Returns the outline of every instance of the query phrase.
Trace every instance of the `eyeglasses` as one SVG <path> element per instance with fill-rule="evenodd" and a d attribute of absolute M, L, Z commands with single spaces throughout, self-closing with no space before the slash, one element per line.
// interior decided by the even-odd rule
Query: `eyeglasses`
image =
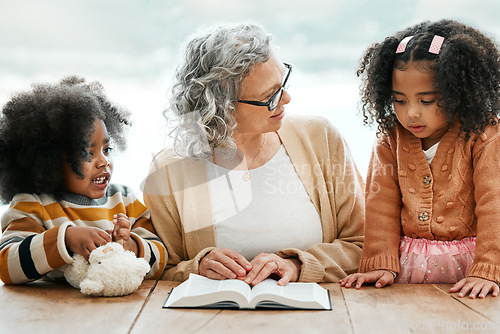
<path fill-rule="evenodd" d="M 283 91 L 287 89 L 288 87 L 288 80 L 290 75 L 292 71 L 292 65 L 285 63 L 284 62 L 285 67 L 289 70 L 285 77 L 283 84 L 279 90 L 271 96 L 269 100 L 266 102 L 256 101 L 242 100 L 238 100 L 238 102 L 252 105 L 261 106 L 265 106 L 267 107 L 269 111 L 273 111 L 278 105 L 282 97 Z"/>

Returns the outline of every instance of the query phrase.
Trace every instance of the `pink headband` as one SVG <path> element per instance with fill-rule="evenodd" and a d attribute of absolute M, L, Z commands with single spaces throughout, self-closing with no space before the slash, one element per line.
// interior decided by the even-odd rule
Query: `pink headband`
<path fill-rule="evenodd" d="M 431 53 L 435 54 L 439 54 L 441 48 L 444 40 L 444 37 L 438 35 L 434 35 L 433 39 L 430 45 L 428 52 Z M 414 37 L 412 36 L 408 36 L 401 40 L 396 50 L 396 53 L 401 53 L 405 52 L 407 44 Z"/>

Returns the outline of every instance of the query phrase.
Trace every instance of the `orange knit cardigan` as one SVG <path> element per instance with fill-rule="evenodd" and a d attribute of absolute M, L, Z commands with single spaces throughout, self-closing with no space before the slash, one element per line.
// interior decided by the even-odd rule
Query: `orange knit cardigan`
<path fill-rule="evenodd" d="M 456 240 L 471 236 L 476 236 L 476 252 L 473 265 L 467 275 L 500 282 L 500 125 L 490 126 L 481 134 L 472 134 L 468 142 L 460 132 L 460 125 L 456 124 L 449 129 L 440 142 L 435 156 L 429 166 L 422 150 L 421 140 L 398 124 L 389 136 L 380 136 L 373 150 L 366 183 L 365 242 L 359 272 L 365 272 L 378 269 L 387 269 L 399 273 L 399 257 L 398 253 L 401 234 L 413 238 L 423 238 L 435 240 Z"/>

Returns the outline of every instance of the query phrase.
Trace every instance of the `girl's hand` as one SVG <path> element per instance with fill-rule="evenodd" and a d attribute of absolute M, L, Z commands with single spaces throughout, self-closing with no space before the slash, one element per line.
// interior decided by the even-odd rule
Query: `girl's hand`
<path fill-rule="evenodd" d="M 469 298 L 474 299 L 476 296 L 481 299 L 485 298 L 491 291 L 492 297 L 497 297 L 499 293 L 499 287 L 497 283 L 492 281 L 477 277 L 466 277 L 455 284 L 448 292 L 456 292 L 460 290 L 458 297 L 462 298 L 463 297 L 470 292 Z"/>
<path fill-rule="evenodd" d="M 350 288 L 355 281 L 356 283 L 355 289 L 359 289 L 363 283 L 372 283 L 376 282 L 374 287 L 380 288 L 394 283 L 394 275 L 390 271 L 386 270 L 376 270 L 365 273 L 357 273 L 349 275 L 341 280 L 339 282 L 341 286 L 346 288 Z"/>
<path fill-rule="evenodd" d="M 247 272 L 252 269 L 252 265 L 240 254 L 230 249 L 225 248 L 221 249 L 215 249 L 206 254 L 200 262 L 199 265 L 199 274 L 208 278 L 221 280 L 228 279 L 234 279 L 239 278 L 241 279 L 246 276 Z"/>
<path fill-rule="evenodd" d="M 88 260 L 90 254 L 94 249 L 111 241 L 110 235 L 105 231 L 101 229 L 94 227 L 79 227 L 71 226 L 66 229 L 65 238 L 65 242 L 67 249 L 74 253 L 79 254 Z"/>
<path fill-rule="evenodd" d="M 138 252 L 138 248 L 136 243 L 130 236 L 130 223 L 128 218 L 124 213 L 119 213 L 113 216 L 114 220 L 113 219 L 114 228 L 111 234 L 112 236 L 112 240 L 119 243 L 123 246 L 125 250 L 133 251 L 137 256 Z"/>
<path fill-rule="evenodd" d="M 278 281 L 278 285 L 284 286 L 290 282 L 294 282 L 298 281 L 301 267 L 301 263 L 298 259 L 290 258 L 284 259 L 272 253 L 261 253 L 254 258 L 251 262 L 252 266 L 252 269 L 243 280 L 247 283 L 255 286 L 271 275 L 275 274 L 282 278 Z"/>

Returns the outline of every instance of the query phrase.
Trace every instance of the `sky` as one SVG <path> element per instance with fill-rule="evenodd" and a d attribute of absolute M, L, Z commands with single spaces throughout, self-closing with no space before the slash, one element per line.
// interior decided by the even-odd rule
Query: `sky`
<path fill-rule="evenodd" d="M 456 19 L 480 29 L 496 39 L 500 39 L 500 1 L 496 0 L 358 0 L 231 0 L 187 0 L 183 1 L 161 0 L 1 0 L 0 8 L 0 108 L 15 91 L 28 89 L 33 82 L 56 82 L 66 75 L 77 74 L 102 83 L 111 99 L 132 111 L 134 124 L 129 133 L 128 149 L 115 157 L 115 173 L 112 182 L 129 185 L 140 194 L 140 184 L 146 175 L 153 155 L 171 142 L 161 113 L 168 107 L 169 90 L 176 67 L 182 54 L 182 47 L 191 33 L 208 26 L 225 23 L 252 22 L 260 24 L 273 35 L 279 58 L 294 65 L 289 91 L 293 99 L 287 108 L 287 113 L 318 115 L 326 117 L 337 127 L 347 140 L 360 171 L 365 175 L 376 130 L 365 126 L 358 108 L 360 83 L 355 73 L 364 50 L 372 43 L 380 41 L 397 31 L 420 21 L 447 18 Z"/>

